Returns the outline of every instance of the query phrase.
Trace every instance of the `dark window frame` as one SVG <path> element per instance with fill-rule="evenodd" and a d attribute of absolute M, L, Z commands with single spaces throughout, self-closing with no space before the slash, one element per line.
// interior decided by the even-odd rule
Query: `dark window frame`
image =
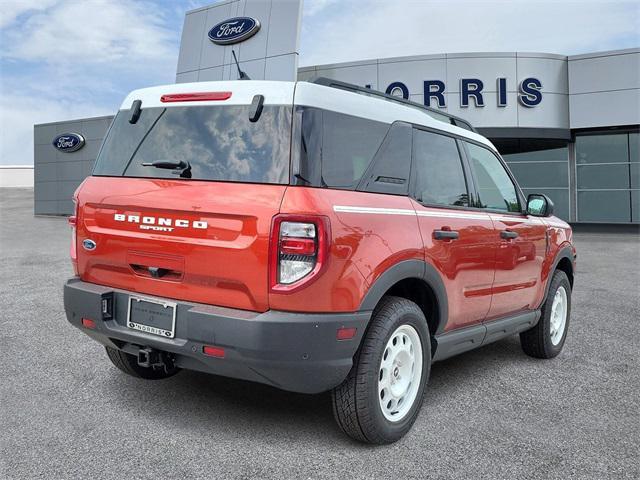
<path fill-rule="evenodd" d="M 413 127 L 410 123 L 398 120 L 391 123 L 383 140 L 367 168 L 362 176 L 360 181 L 356 188 L 357 191 L 372 193 L 396 195 L 397 196 L 408 196 L 411 188 L 411 175 L 413 162 L 412 158 L 413 146 Z M 408 143 L 408 155 L 405 159 L 408 163 L 407 167 L 406 178 L 398 171 L 387 177 L 390 178 L 401 179 L 405 181 L 397 186 L 391 184 L 385 185 L 375 180 L 375 174 L 380 172 L 385 167 L 380 165 L 384 158 L 382 154 L 386 153 L 389 144 L 396 140 L 390 136 L 399 128 L 407 129 L 409 134 Z M 392 191 L 394 190 L 403 190 L 401 191 Z"/>

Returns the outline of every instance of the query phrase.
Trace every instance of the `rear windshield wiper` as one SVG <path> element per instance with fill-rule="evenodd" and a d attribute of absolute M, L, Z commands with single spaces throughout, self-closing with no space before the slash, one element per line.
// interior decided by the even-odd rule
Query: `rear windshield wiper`
<path fill-rule="evenodd" d="M 173 170 L 173 173 L 179 175 L 184 178 L 191 178 L 191 166 L 188 161 L 182 161 L 184 160 L 176 161 L 162 160 L 158 160 L 153 162 L 146 162 L 142 163 L 142 166 L 151 166 L 157 168 Z"/>

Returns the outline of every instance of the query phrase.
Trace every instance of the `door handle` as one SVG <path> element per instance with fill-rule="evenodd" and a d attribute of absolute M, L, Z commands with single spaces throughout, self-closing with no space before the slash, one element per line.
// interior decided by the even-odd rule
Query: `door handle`
<path fill-rule="evenodd" d="M 513 231 L 507 230 L 502 230 L 500 233 L 501 238 L 506 239 L 508 240 L 517 238 L 519 235 L 518 233 Z"/>
<path fill-rule="evenodd" d="M 459 237 L 459 232 L 450 230 L 434 230 L 433 233 L 433 238 L 436 240 L 457 240 Z"/>

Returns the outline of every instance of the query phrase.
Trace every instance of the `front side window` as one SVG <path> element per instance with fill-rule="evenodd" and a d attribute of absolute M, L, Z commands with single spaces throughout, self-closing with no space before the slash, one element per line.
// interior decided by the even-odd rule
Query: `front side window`
<path fill-rule="evenodd" d="M 100 176 L 113 176 L 178 179 L 173 170 L 142 165 L 157 162 L 186 162 L 190 167 L 188 178 L 199 180 L 209 180 L 262 183 L 288 183 L 289 172 L 291 119 L 291 107 L 281 106 L 265 106 L 257 122 L 250 122 L 250 106 L 200 106 L 157 108 L 147 108 L 143 106 L 140 117 L 135 124 L 129 123 L 130 112 L 126 110 L 118 112 L 97 159 L 93 174 Z"/>
<path fill-rule="evenodd" d="M 515 186 L 501 162 L 494 153 L 487 149 L 471 143 L 465 142 L 469 156 L 470 163 L 476 177 L 480 207 L 496 210 L 500 210 L 508 212 L 521 212 L 520 204 Z"/>
<path fill-rule="evenodd" d="M 466 182 L 459 152 L 455 139 L 447 136 L 416 129 L 413 136 L 413 163 L 415 171 L 415 196 L 419 202 L 429 205 L 458 206 L 468 206 L 468 195 Z"/>
<path fill-rule="evenodd" d="M 300 117 L 301 124 L 300 133 L 301 137 L 299 157 L 299 172 L 295 172 L 299 179 L 310 185 L 346 189 L 355 189 L 382 143 L 389 128 L 388 124 L 363 118 L 304 106 Z"/>

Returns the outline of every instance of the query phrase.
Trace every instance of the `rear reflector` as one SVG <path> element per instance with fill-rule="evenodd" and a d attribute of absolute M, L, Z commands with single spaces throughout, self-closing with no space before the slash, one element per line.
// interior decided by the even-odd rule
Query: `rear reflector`
<path fill-rule="evenodd" d="M 211 346 L 205 346 L 207 345 L 203 346 L 203 353 L 208 356 L 219 358 L 224 358 L 225 356 L 225 352 L 223 348 L 219 347 Z"/>
<path fill-rule="evenodd" d="M 76 226 L 77 221 L 77 217 L 74 215 L 68 217 L 68 224 L 72 226 Z"/>
<path fill-rule="evenodd" d="M 162 103 L 198 101 L 221 101 L 229 99 L 232 95 L 232 92 L 199 92 L 195 93 L 169 94 L 162 95 L 160 99 Z"/>
<path fill-rule="evenodd" d="M 337 334 L 336 336 L 337 340 L 347 340 L 351 339 L 355 336 L 357 329 L 352 327 L 348 328 L 340 328 L 337 330 Z"/>
<path fill-rule="evenodd" d="M 95 321 L 92 320 L 87 318 L 82 318 L 82 323 L 83 327 L 91 329 L 95 329 L 96 328 L 96 324 Z"/>

